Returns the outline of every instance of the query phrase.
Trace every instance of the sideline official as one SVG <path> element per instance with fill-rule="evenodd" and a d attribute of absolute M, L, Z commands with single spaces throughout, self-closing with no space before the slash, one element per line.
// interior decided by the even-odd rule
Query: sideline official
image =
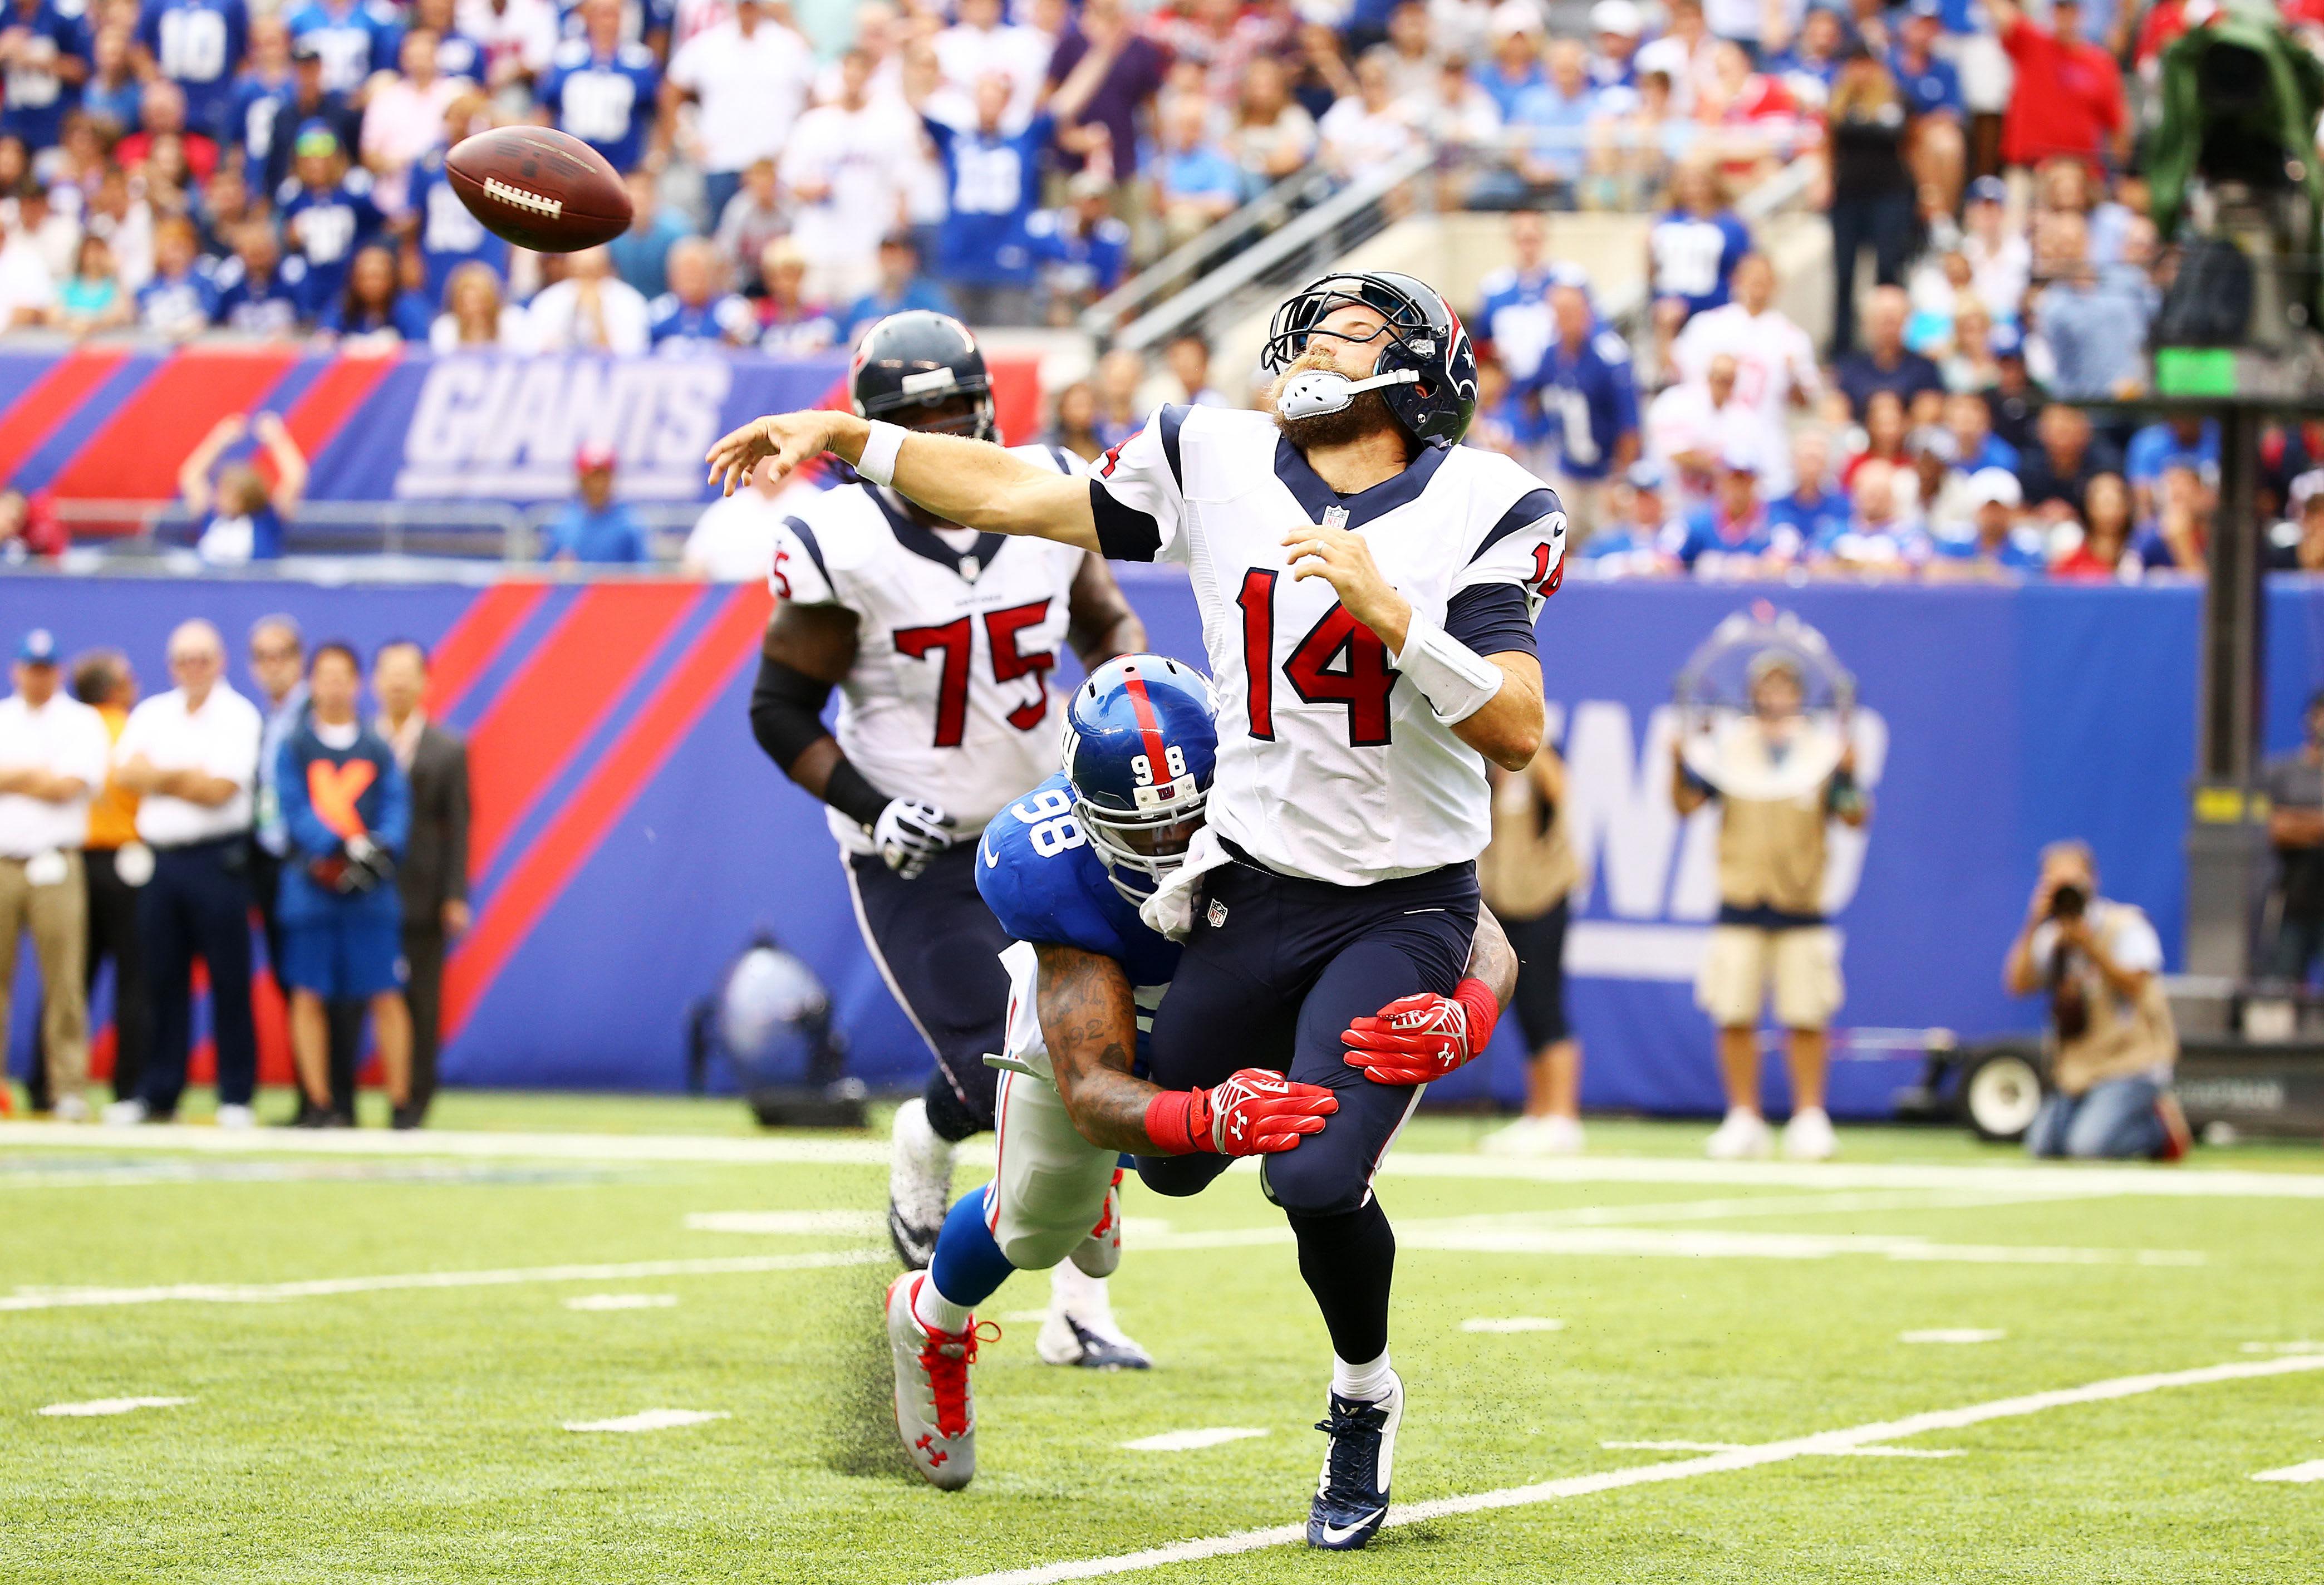
<path fill-rule="evenodd" d="M 175 688 L 142 703 L 132 712 L 115 751 L 116 775 L 123 786 L 141 795 L 137 834 L 154 852 L 154 870 L 140 900 L 140 932 L 152 1000 L 152 1046 L 141 1097 L 107 1110 L 107 1121 L 171 1120 L 182 1094 L 190 1046 L 192 960 L 202 957 L 208 968 L 217 1069 L 218 1123 L 226 1128 L 252 1128 L 256 1058 L 251 1002 L 249 843 L 262 725 L 256 708 L 223 681 L 226 647 L 215 625 L 195 619 L 171 633 L 166 653 Z"/>
<path fill-rule="evenodd" d="M 374 658 L 373 689 L 382 709 L 375 728 L 390 745 L 410 782 L 411 817 L 408 849 L 396 876 L 403 907 L 402 944 L 409 975 L 404 988 L 411 1021 L 411 1072 L 408 1110 L 412 1126 L 422 1123 L 437 1086 L 442 979 L 447 948 L 467 932 L 472 917 L 467 896 L 470 814 L 468 766 L 465 742 L 431 721 L 422 707 L 428 678 L 428 655 L 417 640 L 391 640 Z"/>

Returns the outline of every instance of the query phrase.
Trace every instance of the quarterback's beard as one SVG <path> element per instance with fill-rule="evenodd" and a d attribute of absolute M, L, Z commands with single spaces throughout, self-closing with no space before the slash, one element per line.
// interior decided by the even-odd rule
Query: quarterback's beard
<path fill-rule="evenodd" d="M 1314 447 L 1342 446 L 1364 438 L 1377 431 L 1395 429 L 1397 422 L 1379 389 L 1358 392 L 1347 409 L 1291 419 L 1280 412 L 1280 395 L 1284 383 L 1295 374 L 1310 370 L 1340 371 L 1328 358 L 1302 356 L 1286 368 L 1270 392 L 1268 405 L 1279 432 L 1303 453 Z"/>

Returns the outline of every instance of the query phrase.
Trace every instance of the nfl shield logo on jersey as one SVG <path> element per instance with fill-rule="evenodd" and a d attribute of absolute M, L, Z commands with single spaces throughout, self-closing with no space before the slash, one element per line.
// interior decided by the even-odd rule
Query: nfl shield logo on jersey
<path fill-rule="evenodd" d="M 1209 903 L 1206 917 L 1209 926 L 1215 929 L 1222 926 L 1228 916 L 1228 908 L 1222 900 L 1213 899 Z"/>

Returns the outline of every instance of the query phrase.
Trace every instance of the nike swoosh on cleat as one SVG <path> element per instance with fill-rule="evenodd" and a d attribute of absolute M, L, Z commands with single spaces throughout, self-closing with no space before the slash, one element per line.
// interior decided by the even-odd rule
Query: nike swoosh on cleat
<path fill-rule="evenodd" d="M 1326 1524 L 1322 1526 L 1322 1533 L 1326 1544 L 1335 1545 L 1349 1539 L 1385 1514 L 1384 1507 L 1343 1527 L 1336 1527 Z"/>

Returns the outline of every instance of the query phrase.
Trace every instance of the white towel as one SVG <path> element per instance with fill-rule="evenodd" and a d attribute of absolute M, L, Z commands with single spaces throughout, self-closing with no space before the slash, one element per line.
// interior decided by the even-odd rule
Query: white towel
<path fill-rule="evenodd" d="M 1140 919 L 1148 926 L 1173 941 L 1183 942 L 1192 932 L 1194 898 L 1204 876 L 1231 861 L 1231 855 L 1206 825 L 1190 841 L 1183 862 L 1139 908 Z"/>

